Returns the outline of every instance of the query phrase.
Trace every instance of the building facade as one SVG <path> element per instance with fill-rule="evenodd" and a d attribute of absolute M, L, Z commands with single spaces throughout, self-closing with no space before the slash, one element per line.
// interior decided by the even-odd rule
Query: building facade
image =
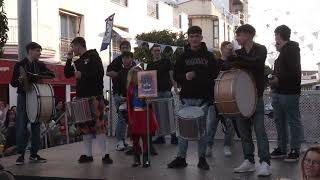
<path fill-rule="evenodd" d="M 75 79 L 65 79 L 63 75 L 63 68 L 71 40 L 77 36 L 82 36 L 86 39 L 88 49 L 100 49 L 105 29 L 105 19 L 110 15 L 115 13 L 114 21 L 112 49 L 116 53 L 118 50 L 119 42 L 124 39 L 130 40 L 133 47 L 135 42 L 135 36 L 140 33 L 166 29 L 172 30 L 174 32 L 185 32 L 188 27 L 188 18 L 186 14 L 180 11 L 174 6 L 159 0 L 97 0 L 93 1 L 85 0 L 56 0 L 52 1 L 44 0 L 31 0 L 32 8 L 32 41 L 38 42 L 43 48 L 42 54 L 40 60 L 48 64 L 49 68 L 53 69 L 58 77 L 51 81 L 53 84 L 56 96 L 66 101 L 70 101 L 70 95 L 74 91 Z M 16 96 L 15 89 L 9 85 L 11 78 L 14 64 L 18 61 L 18 17 L 17 0 L 4 0 L 8 20 L 9 30 L 8 34 L 9 38 L 4 48 L 4 55 L 0 60 L 0 97 L 11 105 L 16 105 Z M 107 50 L 100 53 L 105 69 L 109 62 L 109 54 Z M 109 89 L 109 78 L 105 77 L 105 90 Z"/>

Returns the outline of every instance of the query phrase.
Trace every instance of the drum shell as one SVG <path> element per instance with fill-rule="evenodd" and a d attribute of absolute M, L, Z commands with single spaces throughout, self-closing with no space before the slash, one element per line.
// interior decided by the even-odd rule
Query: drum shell
<path fill-rule="evenodd" d="M 83 123 L 88 121 L 92 121 L 93 119 L 92 115 L 91 110 L 90 104 L 88 98 L 80 98 L 82 99 L 77 99 L 73 101 L 69 102 L 67 102 L 67 111 L 70 117 L 71 117 L 70 119 L 71 123 L 77 124 L 78 123 Z"/>
<path fill-rule="evenodd" d="M 187 117 L 184 116 L 184 113 L 181 113 L 183 108 L 178 112 L 177 117 L 177 136 L 178 136 L 186 140 L 195 141 L 199 140 L 203 137 L 206 136 L 206 119 L 205 114 L 204 112 L 201 116 Z M 200 107 L 195 107 L 198 108 Z"/>
<path fill-rule="evenodd" d="M 242 117 L 247 118 L 252 116 L 255 111 L 257 100 L 257 92 L 255 84 L 250 74 L 245 71 L 238 69 L 235 70 L 223 71 L 218 75 L 218 77 L 215 82 L 214 94 L 215 100 L 215 105 L 217 108 L 219 113 L 227 117 Z M 244 105 L 248 104 L 249 106 L 245 112 L 242 110 Z M 243 95 L 242 101 L 238 101 L 242 99 L 240 98 L 238 97 Z M 243 91 L 240 87 L 241 84 L 243 87 Z"/>
<path fill-rule="evenodd" d="M 157 99 L 153 101 L 152 102 L 152 107 L 156 115 L 157 121 L 159 125 L 158 135 L 161 136 L 165 135 L 169 135 L 175 132 L 175 125 L 174 108 L 173 99 L 171 98 L 163 98 L 161 99 Z"/>
<path fill-rule="evenodd" d="M 29 89 L 26 93 L 26 110 L 28 118 L 31 123 L 44 122 L 49 122 L 54 114 L 55 110 L 54 92 L 52 86 L 49 84 L 32 84 Z"/>

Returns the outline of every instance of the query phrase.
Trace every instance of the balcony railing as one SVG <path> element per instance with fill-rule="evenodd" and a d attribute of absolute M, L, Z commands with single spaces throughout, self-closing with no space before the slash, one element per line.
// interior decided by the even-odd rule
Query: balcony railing
<path fill-rule="evenodd" d="M 11 45 L 17 45 L 18 43 L 18 19 L 16 18 L 8 18 L 8 29 L 9 27 L 8 35 L 8 39 L 6 44 Z"/>

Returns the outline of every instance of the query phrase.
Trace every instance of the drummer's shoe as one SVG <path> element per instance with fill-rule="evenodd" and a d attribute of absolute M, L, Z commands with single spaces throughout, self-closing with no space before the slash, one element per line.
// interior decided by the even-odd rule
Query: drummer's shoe
<path fill-rule="evenodd" d="M 271 158 L 274 159 L 281 159 L 286 157 L 286 153 L 280 150 L 282 149 L 278 148 L 275 148 L 270 154 Z"/>
<path fill-rule="evenodd" d="M 143 166 L 142 167 L 146 168 L 150 167 L 150 161 L 148 159 L 148 154 L 145 154 L 144 152 L 143 157 Z"/>
<path fill-rule="evenodd" d="M 154 144 L 165 144 L 166 142 L 165 141 L 165 137 L 164 136 L 160 136 L 156 138 L 157 139 L 152 142 Z"/>
<path fill-rule="evenodd" d="M 109 154 L 105 154 L 105 155 L 102 159 L 103 164 L 112 164 L 113 162 L 113 160 L 111 159 Z"/>
<path fill-rule="evenodd" d="M 186 159 L 181 157 L 176 157 L 174 160 L 167 165 L 169 167 L 167 168 L 172 168 L 176 169 L 179 168 L 183 168 L 187 167 Z"/>
<path fill-rule="evenodd" d="M 22 155 L 20 155 L 16 161 L 16 165 L 20 165 L 24 164 L 24 156 Z"/>
<path fill-rule="evenodd" d="M 258 176 L 269 176 L 271 175 L 270 166 L 268 163 L 264 162 L 262 162 L 260 166 L 260 168 L 257 173 Z"/>
<path fill-rule="evenodd" d="M 140 156 L 140 154 L 134 154 L 134 164 L 133 162 L 132 167 L 136 167 L 141 165 Z"/>
<path fill-rule="evenodd" d="M 172 134 L 171 137 L 171 144 L 176 145 L 178 144 L 178 139 L 175 134 Z"/>
<path fill-rule="evenodd" d="M 48 161 L 46 159 L 41 157 L 37 154 L 35 155 L 30 155 L 29 160 L 31 163 L 45 163 Z"/>
<path fill-rule="evenodd" d="M 256 165 L 248 160 L 245 160 L 239 167 L 235 168 L 234 167 L 234 172 L 237 173 L 252 172 L 254 172 L 256 170 L 255 166 Z"/>
<path fill-rule="evenodd" d="M 205 157 L 200 157 L 199 159 L 198 166 L 197 164 L 198 168 L 199 168 L 203 170 L 209 170 L 210 168 L 207 162 Z"/>
<path fill-rule="evenodd" d="M 92 162 L 93 161 L 93 157 L 92 156 L 82 155 L 81 155 L 78 161 L 80 163 L 85 163 Z"/>

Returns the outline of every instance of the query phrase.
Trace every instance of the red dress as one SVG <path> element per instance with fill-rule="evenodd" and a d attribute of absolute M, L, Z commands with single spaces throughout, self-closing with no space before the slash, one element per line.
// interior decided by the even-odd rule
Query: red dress
<path fill-rule="evenodd" d="M 145 106 L 143 110 L 136 111 L 133 105 L 133 101 L 137 93 L 137 90 L 133 84 L 131 84 L 128 89 L 127 96 L 128 102 L 127 100 L 128 106 L 128 132 L 131 136 L 134 135 L 147 135 L 147 111 Z M 156 130 L 158 129 L 158 125 L 156 119 L 155 113 L 153 112 L 151 108 L 149 108 L 149 113 L 150 113 L 149 117 L 150 123 L 150 135 L 154 135 Z"/>

